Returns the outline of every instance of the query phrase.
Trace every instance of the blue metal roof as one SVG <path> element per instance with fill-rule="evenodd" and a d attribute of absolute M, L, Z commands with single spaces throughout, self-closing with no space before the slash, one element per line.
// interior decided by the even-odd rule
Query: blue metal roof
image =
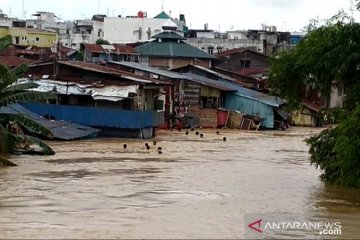
<path fill-rule="evenodd" d="M 66 140 L 72 140 L 84 138 L 91 136 L 100 132 L 100 130 L 82 125 L 66 121 L 54 120 L 48 120 L 22 106 L 19 104 L 12 104 L 5 107 L 0 107 L 0 113 L 18 114 L 22 114 L 30 118 L 34 121 L 38 123 L 48 129 L 53 133 L 55 139 Z"/>
<path fill-rule="evenodd" d="M 253 90 L 245 88 L 235 83 L 224 80 L 218 80 L 221 81 L 226 86 L 231 87 L 236 89 L 236 93 L 233 93 L 236 95 L 255 100 L 274 107 L 278 107 L 284 103 L 280 98 L 266 94 Z"/>

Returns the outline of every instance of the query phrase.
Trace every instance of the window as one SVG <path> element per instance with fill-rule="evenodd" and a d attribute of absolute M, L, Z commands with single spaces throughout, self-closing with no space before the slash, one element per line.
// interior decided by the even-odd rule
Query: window
<path fill-rule="evenodd" d="M 201 97 L 201 107 L 204 108 L 218 108 L 218 98 L 216 97 Z"/>
<path fill-rule="evenodd" d="M 241 68 L 242 67 L 250 67 L 250 60 L 248 59 L 240 59 Z"/>
<path fill-rule="evenodd" d="M 119 61 L 119 55 L 112 54 L 114 55 L 112 55 L 112 60 L 115 61 Z"/>
<path fill-rule="evenodd" d="M 100 29 L 98 31 L 98 37 L 101 38 L 103 37 L 103 31 L 104 30 Z"/>
<path fill-rule="evenodd" d="M 212 47 L 208 47 L 208 54 L 212 55 L 214 51 L 214 48 Z"/>
<path fill-rule="evenodd" d="M 39 41 L 39 37 L 36 37 L 36 41 Z"/>

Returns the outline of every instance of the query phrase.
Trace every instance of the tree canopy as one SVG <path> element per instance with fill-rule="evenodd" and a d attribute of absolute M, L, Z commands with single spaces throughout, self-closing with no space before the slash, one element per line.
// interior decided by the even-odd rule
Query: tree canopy
<path fill-rule="evenodd" d="M 329 96 L 334 85 L 338 88 L 343 89 L 345 94 L 345 110 L 338 126 L 326 130 L 321 133 L 306 140 L 307 144 L 310 145 L 310 162 L 323 172 L 322 179 L 331 183 L 349 186 L 360 187 L 360 103 L 360 25 L 344 14 L 339 14 L 319 27 L 310 27 L 308 33 L 295 48 L 288 52 L 282 53 L 272 59 L 272 65 L 270 71 L 269 83 L 274 93 L 279 96 L 286 99 L 291 107 L 296 108 L 310 91 L 318 92 L 325 96 Z"/>
<path fill-rule="evenodd" d="M 105 40 L 101 38 L 100 38 L 98 39 L 97 39 L 95 43 L 99 45 L 109 45 L 110 44 L 109 41 Z"/>
<path fill-rule="evenodd" d="M 282 53 L 272 59 L 272 66 L 270 70 L 269 83 L 275 94 L 284 98 L 289 102 L 290 106 L 298 106 L 309 90 L 318 90 L 323 96 L 327 96 L 331 93 L 332 85 L 335 84 L 344 90 L 349 108 L 353 108 L 359 103 L 360 98 L 358 93 L 360 89 L 359 79 L 360 73 L 360 24 L 347 20 L 346 16 L 339 15 L 330 20 L 324 25 L 310 31 L 300 42 L 295 48 L 288 52 Z"/>

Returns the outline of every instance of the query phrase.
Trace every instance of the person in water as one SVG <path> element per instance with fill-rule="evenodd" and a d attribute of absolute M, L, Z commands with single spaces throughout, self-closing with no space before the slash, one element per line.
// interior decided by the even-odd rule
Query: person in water
<path fill-rule="evenodd" d="M 181 98 L 180 101 L 175 102 L 173 110 L 174 115 L 175 113 L 176 123 L 176 127 L 180 132 L 182 128 L 183 128 L 185 124 L 184 122 L 185 116 L 187 112 L 187 108 L 185 102 Z"/>

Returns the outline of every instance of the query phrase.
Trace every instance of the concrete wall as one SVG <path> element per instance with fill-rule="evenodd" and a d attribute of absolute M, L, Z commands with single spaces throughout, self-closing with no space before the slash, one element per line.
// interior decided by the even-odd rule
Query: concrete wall
<path fill-rule="evenodd" d="M 7 35 L 11 35 L 12 37 L 12 43 L 18 45 L 25 46 L 34 45 L 38 47 L 53 47 L 53 44 L 55 44 L 57 39 L 57 34 L 53 32 L 48 32 L 34 29 L 20 28 L 0 28 L 0 37 L 3 37 Z"/>
<path fill-rule="evenodd" d="M 338 107 L 342 107 L 343 99 L 344 97 L 343 90 L 340 89 L 334 86 L 333 85 L 331 94 L 330 96 L 329 107 L 332 108 Z"/>
<path fill-rule="evenodd" d="M 111 43 L 126 43 L 143 42 L 151 40 L 151 36 L 155 35 L 163 31 L 162 27 L 169 19 L 163 19 L 141 18 L 119 18 L 109 17 L 104 19 L 104 38 Z"/>
<path fill-rule="evenodd" d="M 315 122 L 314 118 L 311 113 L 308 109 L 301 109 L 303 110 L 298 110 L 292 113 L 291 117 L 292 121 L 292 125 L 293 124 L 297 126 L 300 126 L 315 127 Z"/>
<path fill-rule="evenodd" d="M 257 51 L 261 53 L 265 54 L 266 48 L 265 50 L 264 42 L 261 40 L 236 39 L 224 39 L 216 38 L 212 39 L 208 38 L 188 38 L 185 42 L 206 52 L 208 52 L 209 48 L 213 48 L 213 54 L 223 51 L 236 48 L 240 48 L 245 47 L 245 48 L 252 47 Z"/>

